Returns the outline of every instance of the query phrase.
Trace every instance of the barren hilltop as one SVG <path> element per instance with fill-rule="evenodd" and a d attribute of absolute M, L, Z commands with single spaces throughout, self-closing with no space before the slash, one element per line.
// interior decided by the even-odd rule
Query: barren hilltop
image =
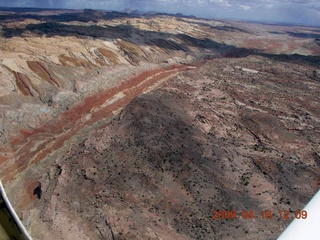
<path fill-rule="evenodd" d="M 208 20 L 180 15 L 144 14 L 137 12 L 121 12 L 0 8 L 0 175 L 11 202 L 33 239 L 275 239 L 319 189 L 320 145 L 320 29 L 311 27 L 268 25 L 240 22 Z M 219 215 L 215 211 L 237 213 L 237 219 L 225 219 L 236 215 Z"/>

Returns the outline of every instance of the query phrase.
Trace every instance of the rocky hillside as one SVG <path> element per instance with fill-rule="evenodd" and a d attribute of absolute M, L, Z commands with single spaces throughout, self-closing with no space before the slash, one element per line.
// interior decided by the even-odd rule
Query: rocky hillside
<path fill-rule="evenodd" d="M 320 122 L 319 92 L 320 88 L 318 30 L 313 28 L 249 24 L 160 15 L 145 16 L 111 12 L 75 11 L 61 12 L 56 10 L 39 13 L 7 13 L 0 16 L 0 77 L 1 81 L 0 102 L 1 113 L 0 126 L 0 172 L 10 199 L 34 239 L 275 239 L 294 217 L 295 211 L 302 208 L 319 188 Z M 215 210 L 235 210 L 239 218 L 231 220 L 212 218 Z M 245 219 L 240 215 L 244 210 L 254 213 L 255 217 Z M 271 219 L 262 218 L 268 209 L 274 213 Z M 288 219 L 279 218 L 279 212 L 288 214 Z"/>
<path fill-rule="evenodd" d="M 251 56 L 246 58 L 211 60 L 198 69 L 182 73 L 158 89 L 141 95 L 128 104 L 115 118 L 88 133 L 80 143 L 72 144 L 65 154 L 52 157 L 44 163 L 41 176 L 39 167 L 28 169 L 24 181 L 38 180 L 32 200 L 37 207 L 25 212 L 25 221 L 29 223 L 29 229 L 36 239 L 70 239 L 74 236 L 83 239 L 275 239 L 293 218 L 295 211 L 302 208 L 319 188 L 319 123 L 320 119 L 318 101 L 315 96 L 320 86 L 318 79 L 313 78 L 314 65 L 290 63 L 293 68 L 287 68 L 286 63 L 273 59 Z M 243 210 L 254 211 L 256 219 L 212 219 L 212 210 L 235 210 L 240 215 Z M 274 215 L 271 219 L 262 219 L 261 212 L 271 210 Z M 289 213 L 288 219 L 279 219 L 279 211 Z M 21 204 L 25 200 L 18 196 L 14 199 Z"/>
<path fill-rule="evenodd" d="M 46 11 L 34 12 L 20 12 L 12 13 L 3 11 L 0 20 L 0 43 L 1 59 L 0 66 L 1 88 L 0 95 L 1 111 L 11 119 L 19 119 L 19 125 L 25 128 L 29 128 L 56 116 L 74 103 L 83 98 L 108 87 L 136 71 L 140 71 L 152 68 L 156 68 L 161 64 L 189 63 L 206 57 L 231 56 L 242 56 L 254 52 L 273 54 L 286 54 L 319 55 L 320 51 L 316 39 L 319 35 L 312 28 L 302 27 L 293 28 L 287 27 L 248 24 L 244 25 L 236 23 L 187 18 L 163 15 L 141 16 L 88 10 L 84 12 L 74 11 Z M 15 128 L 6 123 L 1 123 L 8 132 L 15 132 Z M 13 112 L 7 111 L 7 106 L 16 108 Z M 9 141 L 11 135 L 3 137 L 2 141 Z"/>

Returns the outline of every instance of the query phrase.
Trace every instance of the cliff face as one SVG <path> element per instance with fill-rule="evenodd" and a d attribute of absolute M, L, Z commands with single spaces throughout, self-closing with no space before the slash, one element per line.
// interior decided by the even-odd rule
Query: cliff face
<path fill-rule="evenodd" d="M 315 42 L 314 28 L 288 27 L 213 21 L 169 16 L 135 17 L 114 13 L 92 12 L 84 17 L 81 12 L 49 12 L 43 15 L 35 14 L 22 17 L 18 14 L 8 15 L 1 20 L 0 105 L 1 110 L 0 129 L 0 148 L 1 178 L 6 184 L 10 198 L 34 239 L 259 239 L 276 238 L 294 216 L 294 212 L 302 207 L 319 188 L 319 104 L 319 47 Z M 241 218 L 232 220 L 212 219 L 214 210 L 235 210 Z M 242 210 L 253 211 L 258 218 L 242 219 Z M 275 216 L 270 219 L 262 219 L 261 211 L 271 210 Z M 279 219 L 279 211 L 290 211 L 290 220 Z"/>

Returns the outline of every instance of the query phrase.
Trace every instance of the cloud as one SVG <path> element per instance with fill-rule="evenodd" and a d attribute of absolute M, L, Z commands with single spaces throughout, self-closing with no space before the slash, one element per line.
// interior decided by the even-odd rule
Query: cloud
<path fill-rule="evenodd" d="M 239 5 L 240 8 L 246 11 L 250 10 L 252 8 L 250 6 L 246 5 Z"/>
<path fill-rule="evenodd" d="M 259 21 L 268 21 L 283 22 L 299 24 L 320 25 L 320 4 L 319 0 L 0 0 L 0 6 L 13 7 L 30 7 L 53 8 L 66 8 L 81 9 L 86 8 L 99 9 L 122 10 L 126 8 L 136 9 L 144 11 L 155 11 L 173 13 L 181 12 L 180 13 L 196 15 L 201 17 L 220 18 L 228 19 L 228 18 Z"/>

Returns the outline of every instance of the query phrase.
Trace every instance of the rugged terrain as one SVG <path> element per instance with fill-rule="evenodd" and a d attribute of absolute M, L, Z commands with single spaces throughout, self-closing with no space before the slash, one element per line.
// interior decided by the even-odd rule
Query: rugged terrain
<path fill-rule="evenodd" d="M 0 173 L 11 200 L 34 239 L 275 239 L 293 218 L 295 211 L 302 208 L 319 188 L 320 140 L 320 110 L 318 93 L 320 89 L 320 29 L 297 26 L 282 26 L 207 20 L 173 15 L 148 15 L 93 11 L 66 11 L 10 12 L 6 9 L 0 14 L 0 77 L 1 81 L 0 102 L 1 113 L 0 132 Z M 257 219 L 212 219 L 212 210 L 233 210 L 240 215 L 243 210 L 254 211 Z M 261 219 L 262 210 L 271 210 L 275 215 L 270 219 Z M 289 220 L 279 219 L 278 211 L 290 211 Z"/>

